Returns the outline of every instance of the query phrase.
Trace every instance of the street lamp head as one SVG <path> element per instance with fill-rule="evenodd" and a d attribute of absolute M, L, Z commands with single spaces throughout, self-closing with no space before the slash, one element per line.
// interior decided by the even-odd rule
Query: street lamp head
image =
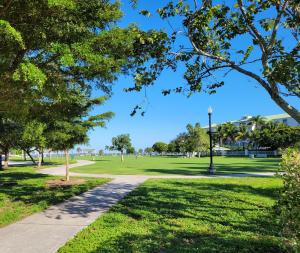
<path fill-rule="evenodd" d="M 208 114 L 212 114 L 213 110 L 211 106 L 209 106 L 208 110 Z"/>

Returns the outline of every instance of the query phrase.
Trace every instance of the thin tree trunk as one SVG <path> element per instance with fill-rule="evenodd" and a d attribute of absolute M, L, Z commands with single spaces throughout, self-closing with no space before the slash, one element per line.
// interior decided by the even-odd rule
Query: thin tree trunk
<path fill-rule="evenodd" d="M 121 162 L 124 162 L 124 155 L 122 151 L 121 154 Z"/>
<path fill-rule="evenodd" d="M 8 169 L 9 153 L 9 150 L 5 150 L 4 155 L 4 164 L 3 168 L 6 169 Z"/>
<path fill-rule="evenodd" d="M 42 149 L 41 152 L 41 163 L 44 164 L 44 149 Z"/>
<path fill-rule="evenodd" d="M 31 155 L 29 151 L 27 149 L 26 151 L 27 155 L 29 156 L 34 165 L 36 165 L 36 161 L 34 159 Z"/>
<path fill-rule="evenodd" d="M 24 161 L 27 161 L 27 158 L 26 153 L 23 149 L 23 157 Z"/>
<path fill-rule="evenodd" d="M 38 168 L 41 168 L 42 162 L 42 153 L 39 149 L 38 151 Z"/>
<path fill-rule="evenodd" d="M 69 181 L 70 180 L 69 171 L 69 150 L 67 149 L 64 150 L 65 156 L 65 161 L 66 177 L 66 181 Z"/>
<path fill-rule="evenodd" d="M 3 170 L 3 166 L 2 161 L 3 163 L 2 157 L 2 153 L 0 153 L 0 170 Z"/>

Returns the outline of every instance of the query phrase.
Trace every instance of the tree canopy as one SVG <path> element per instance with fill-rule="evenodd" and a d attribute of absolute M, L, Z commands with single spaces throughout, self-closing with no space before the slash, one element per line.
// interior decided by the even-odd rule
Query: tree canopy
<path fill-rule="evenodd" d="M 150 58 L 162 53 L 165 48 L 162 44 L 164 33 L 154 31 L 144 32 L 139 30 L 136 26 L 132 25 L 126 28 L 120 28 L 116 24 L 122 16 L 119 2 L 91 0 L 44 0 L 38 1 L 32 0 L 24 1 L 19 0 L 15 1 L 5 1 L 0 6 L 0 104 L 2 113 L 26 116 L 33 103 L 43 101 L 51 101 L 53 97 L 58 96 L 62 99 L 65 90 L 64 85 L 71 85 L 76 84 L 85 88 L 97 87 L 106 93 L 110 93 L 112 84 L 117 78 L 119 74 L 127 74 L 131 71 L 135 71 L 138 66 L 142 65 Z M 156 51 L 148 45 L 155 45 Z"/>
<path fill-rule="evenodd" d="M 147 68 L 142 69 L 136 79 L 136 85 L 131 89 L 140 90 L 142 85 L 149 86 L 166 67 L 175 71 L 185 65 L 184 79 L 186 84 L 162 91 L 165 95 L 175 92 L 183 92 L 189 95 L 203 90 L 209 93 L 215 93 L 218 88 L 224 85 L 224 81 L 218 76 L 225 75 L 232 71 L 236 71 L 255 81 L 266 91 L 276 104 L 300 123 L 300 109 L 288 103 L 287 97 L 291 96 L 300 97 L 300 71 L 299 52 L 300 46 L 299 42 L 300 26 L 300 1 L 288 0 L 258 0 L 214 1 L 192 1 L 180 0 L 178 1 L 169 1 L 163 6 L 158 6 L 157 11 L 161 18 L 171 24 L 171 32 L 168 36 L 170 42 L 172 43 L 164 57 Z M 182 25 L 183 29 L 175 29 L 172 23 L 174 16 Z M 142 10 L 141 14 L 151 16 L 148 10 Z M 242 44 L 237 43 L 242 40 Z"/>
<path fill-rule="evenodd" d="M 153 151 L 158 153 L 161 154 L 167 151 L 168 149 L 168 144 L 167 144 L 163 142 L 157 142 L 155 143 L 154 143 L 152 147 Z"/>
<path fill-rule="evenodd" d="M 280 148 L 286 148 L 295 146 L 300 144 L 300 127 L 289 127 L 284 124 L 280 123 L 281 124 L 270 122 L 268 122 L 262 126 L 262 127 L 251 132 L 250 137 L 250 143 L 254 144 L 257 148 L 267 148 L 271 150 L 276 150 Z"/>

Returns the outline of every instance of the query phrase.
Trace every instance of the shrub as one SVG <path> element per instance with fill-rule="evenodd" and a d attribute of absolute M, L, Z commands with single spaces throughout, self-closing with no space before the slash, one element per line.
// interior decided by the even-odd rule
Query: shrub
<path fill-rule="evenodd" d="M 278 201 L 277 206 L 279 212 L 281 225 L 282 225 L 282 235 L 286 238 L 285 245 L 289 251 L 294 252 L 300 252 L 300 154 L 299 150 L 295 149 L 287 149 L 283 154 L 281 166 L 284 172 L 282 176 L 283 180 L 283 188 Z"/>

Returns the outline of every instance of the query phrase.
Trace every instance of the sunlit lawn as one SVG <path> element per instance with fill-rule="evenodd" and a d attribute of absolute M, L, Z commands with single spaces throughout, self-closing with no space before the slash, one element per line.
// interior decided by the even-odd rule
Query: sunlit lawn
<path fill-rule="evenodd" d="M 206 173 L 209 163 L 209 157 L 199 158 L 190 158 L 168 157 L 150 157 L 148 156 L 135 158 L 134 156 L 125 157 L 125 161 L 122 163 L 119 156 L 106 156 L 104 157 L 94 157 L 96 164 L 72 169 L 75 172 L 88 173 L 121 174 L 143 174 L 154 175 L 171 174 L 196 175 Z M 252 159 L 245 157 L 246 158 L 224 157 L 215 157 L 214 161 L 217 173 L 245 173 L 268 172 L 277 172 L 280 160 L 279 158 L 260 158 Z M 77 157 L 77 159 L 82 159 L 84 158 Z"/>
<path fill-rule="evenodd" d="M 142 185 L 115 206 L 107 213 L 81 232 L 73 239 L 58 251 L 61 253 L 95 253 L 99 252 L 145 253 L 152 253 L 156 252 L 171 253 L 232 252 L 248 252 L 277 253 L 284 252 L 280 245 L 281 239 L 277 219 L 272 210 L 276 197 L 281 186 L 281 180 L 276 178 L 253 178 L 217 179 L 211 179 L 151 180 Z"/>
<path fill-rule="evenodd" d="M 77 195 L 89 189 L 109 181 L 106 179 L 94 179 L 90 178 L 86 179 L 85 183 L 81 185 L 50 188 L 46 186 L 47 182 L 52 179 L 57 179 L 60 177 L 53 177 L 37 173 L 35 168 L 32 166 L 22 166 L 20 167 L 11 167 L 5 171 L 0 171 L 0 227 L 7 225 L 23 218 L 33 213 L 41 211 L 52 205 L 63 201 L 75 195 Z"/>

